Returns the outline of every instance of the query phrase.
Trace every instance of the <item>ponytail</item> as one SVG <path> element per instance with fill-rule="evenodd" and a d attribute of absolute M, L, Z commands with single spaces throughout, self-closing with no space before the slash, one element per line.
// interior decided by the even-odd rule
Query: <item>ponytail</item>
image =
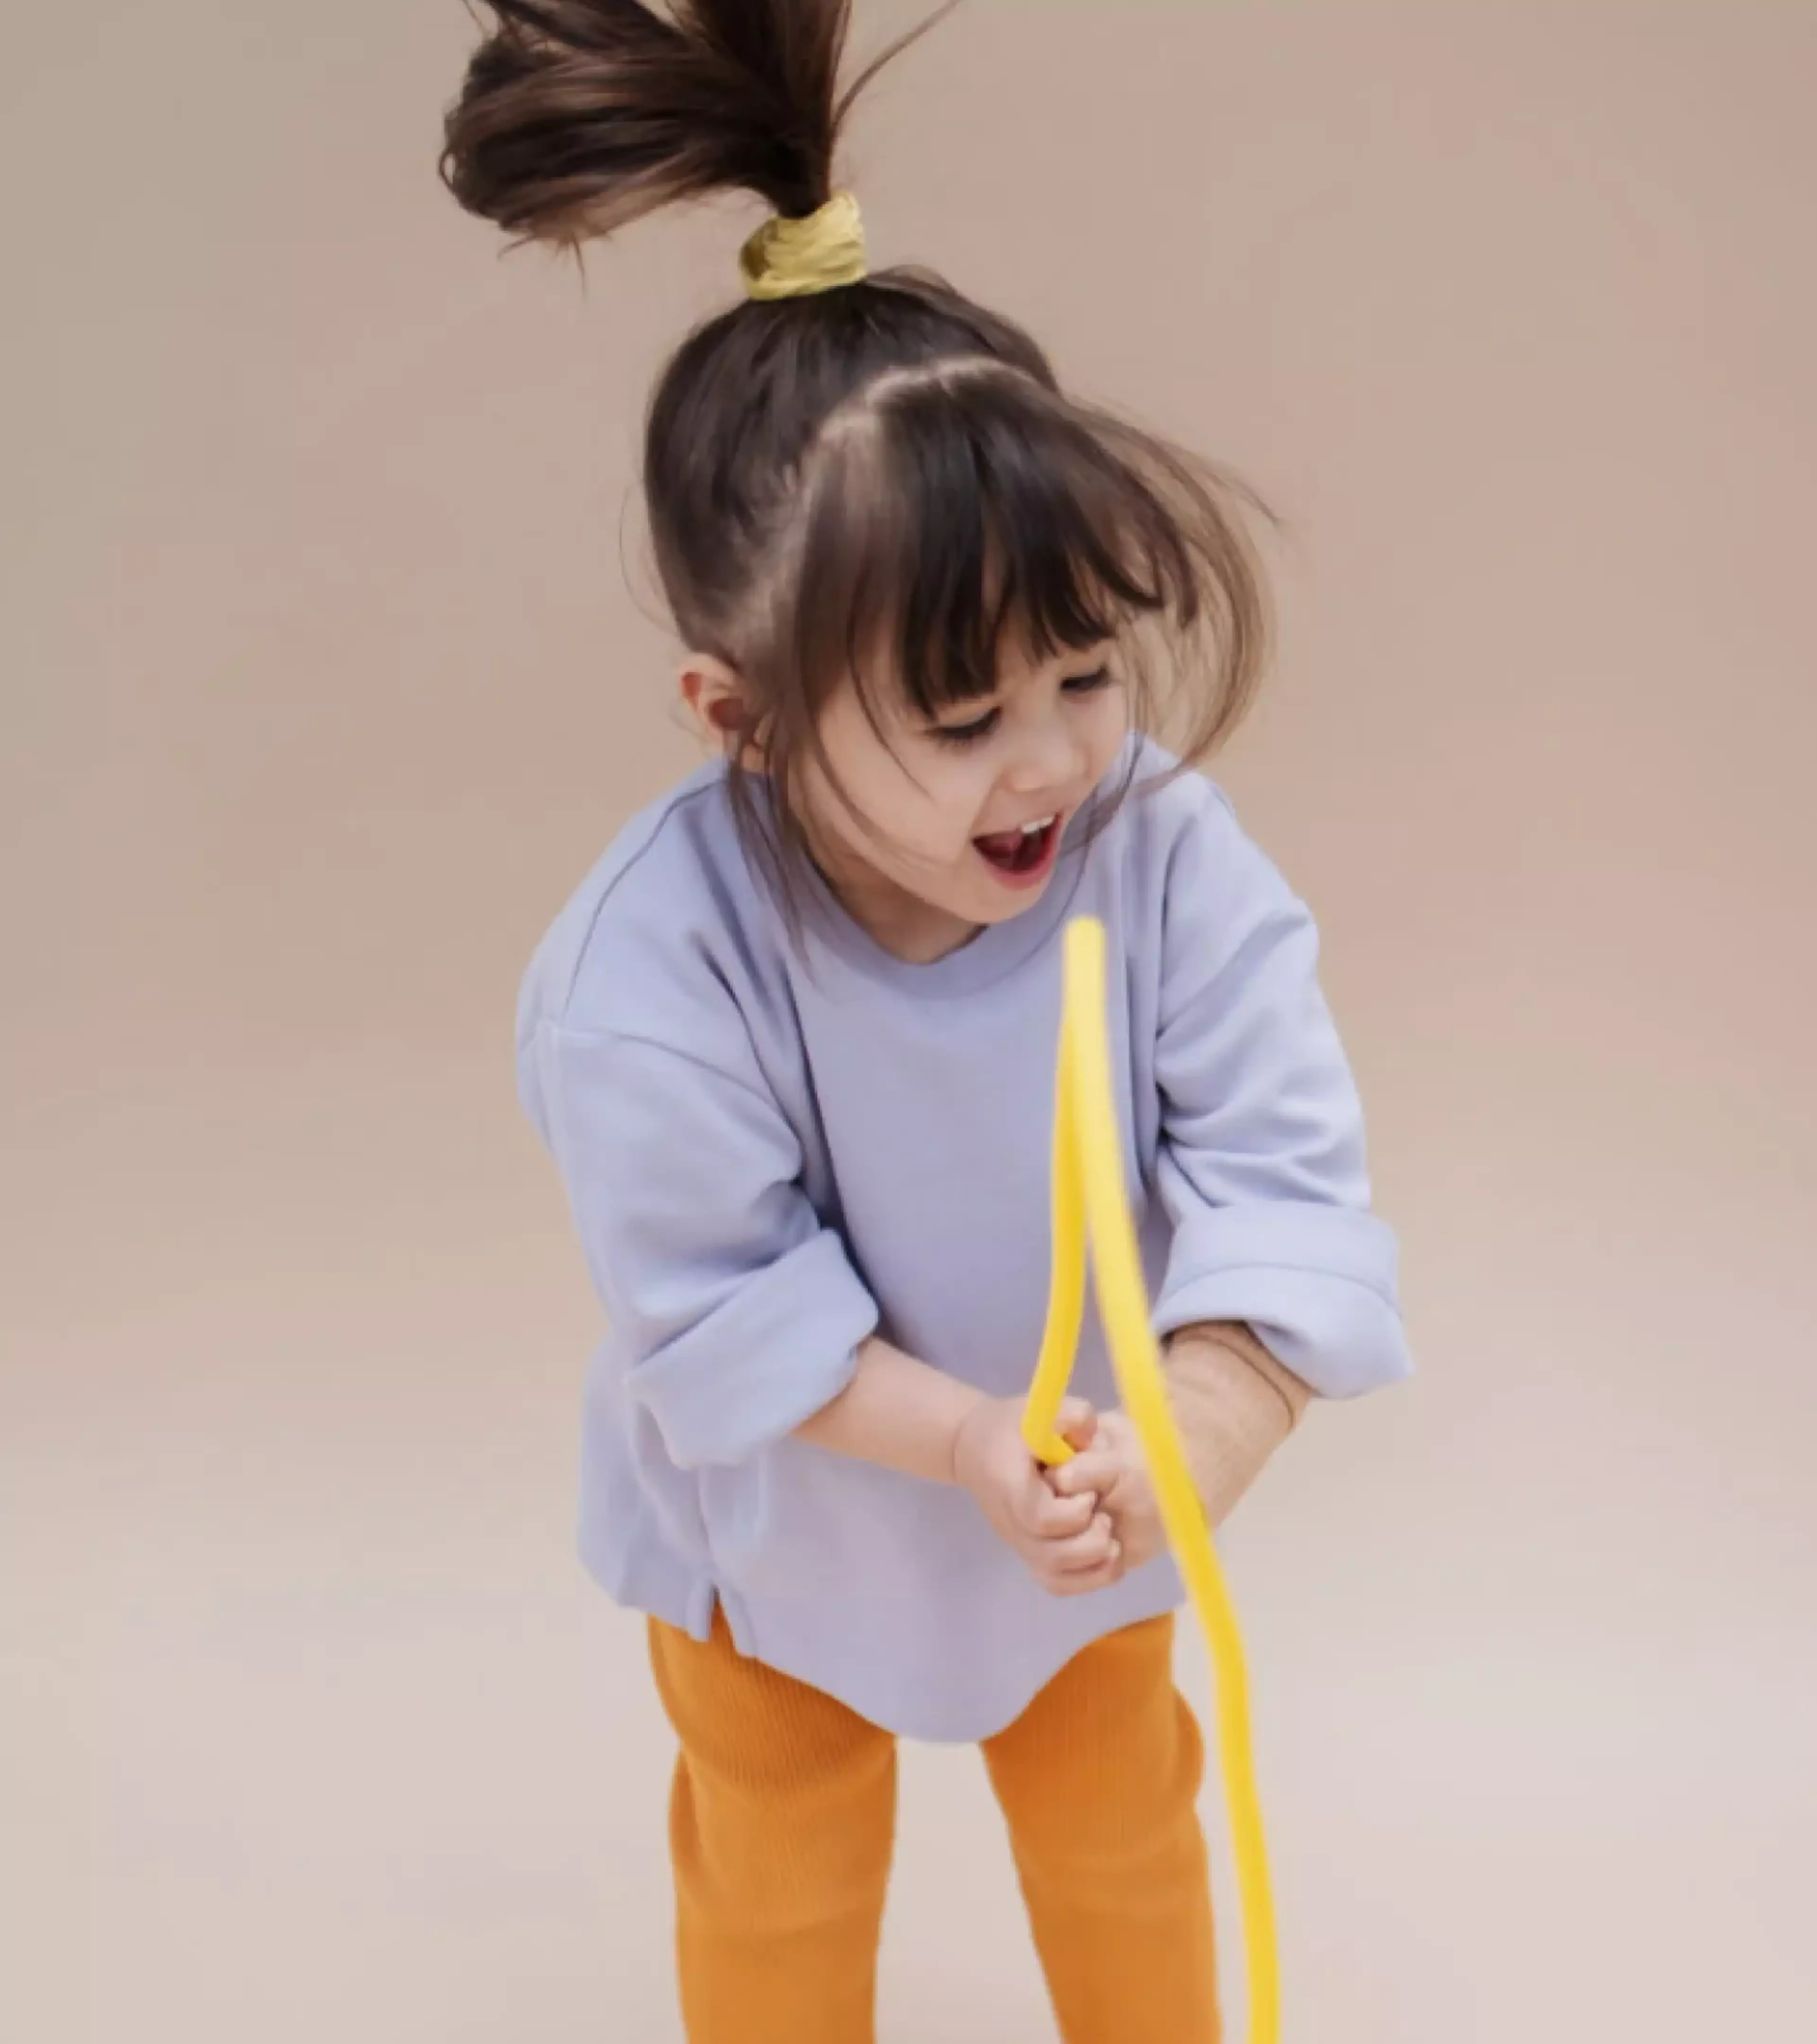
<path fill-rule="evenodd" d="M 754 194 L 783 219 L 805 219 L 834 198 L 833 156 L 851 103 L 882 66 L 933 25 L 929 21 L 891 47 L 841 95 L 837 85 L 849 29 L 851 0 L 678 0 L 665 15 L 636 0 L 487 0 L 498 26 L 471 57 L 460 94 L 447 116 L 440 175 L 459 204 L 517 237 L 569 245 L 601 236 L 664 206 L 738 189 Z"/>

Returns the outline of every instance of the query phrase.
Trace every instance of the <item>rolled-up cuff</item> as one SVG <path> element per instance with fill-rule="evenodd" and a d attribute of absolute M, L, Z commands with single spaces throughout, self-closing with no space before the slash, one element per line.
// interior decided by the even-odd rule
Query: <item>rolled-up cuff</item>
<path fill-rule="evenodd" d="M 630 1377 L 632 1393 L 654 1418 L 670 1458 L 680 1469 L 736 1463 L 790 1434 L 845 1389 L 855 1373 L 857 1349 L 878 1327 L 878 1309 L 854 1272 L 836 1235 L 820 1233 L 738 1285 L 723 1304 L 637 1366 Z"/>
<path fill-rule="evenodd" d="M 1397 1248 L 1393 1231 L 1377 1217 L 1351 1208 L 1285 1202 L 1272 1204 L 1208 1209 L 1186 1216 L 1177 1228 L 1155 1312 L 1155 1329 L 1162 1338 L 1200 1321 L 1247 1321 L 1284 1365 L 1322 1397 L 1347 1398 L 1403 1380 L 1413 1371 L 1397 1302 Z"/>

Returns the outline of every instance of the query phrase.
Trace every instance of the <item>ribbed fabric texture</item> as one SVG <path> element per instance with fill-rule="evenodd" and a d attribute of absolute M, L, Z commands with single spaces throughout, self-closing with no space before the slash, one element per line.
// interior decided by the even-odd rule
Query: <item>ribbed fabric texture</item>
<path fill-rule="evenodd" d="M 1211 1527 L 1219 1528 L 1300 1420 L 1312 1395 L 1308 1387 L 1282 1366 L 1250 1330 L 1228 1323 L 1186 1331 L 1174 1339 L 1166 1358 L 1166 1377 L 1170 1398 L 1194 1483 Z"/>
<path fill-rule="evenodd" d="M 670 1805 L 681 1996 L 690 2044 L 873 2044 L 878 1951 L 893 1841 L 896 1801 L 896 1739 L 826 1695 L 737 1654 L 721 1615 L 705 1643 L 652 1619 L 649 1641 L 659 1689 L 682 1745 Z M 1196 1808 L 1204 1760 L 1200 1729 L 1173 1680 L 1174 1619 L 1168 1616 L 1106 1635 L 1074 1659 L 1008 1729 L 982 1743 L 989 1775 L 1007 1822 L 1031 1921 L 1064 2044 L 1214 2044 L 1219 2034 L 1207 1851 Z"/>

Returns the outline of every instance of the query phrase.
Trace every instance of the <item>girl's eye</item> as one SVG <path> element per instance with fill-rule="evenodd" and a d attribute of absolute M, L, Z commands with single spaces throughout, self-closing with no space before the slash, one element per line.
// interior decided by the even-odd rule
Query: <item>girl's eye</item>
<path fill-rule="evenodd" d="M 1065 693 L 1077 697 L 1085 697 L 1099 693 L 1111 685 L 1113 677 L 1108 667 L 1085 674 L 1068 678 L 1062 685 Z"/>
<path fill-rule="evenodd" d="M 961 725 L 942 725 L 934 727 L 934 736 L 941 742 L 962 747 L 978 743 L 986 738 L 997 728 L 1001 715 L 1001 710 L 993 709 L 972 722 Z"/>
<path fill-rule="evenodd" d="M 962 747 L 983 741 L 997 728 L 1003 716 L 1001 709 L 994 709 L 967 724 L 932 726 L 932 736 L 939 742 Z M 1115 677 L 1108 667 L 1067 678 L 1062 684 L 1063 693 L 1075 697 L 1086 697 L 1101 692 L 1112 685 Z"/>

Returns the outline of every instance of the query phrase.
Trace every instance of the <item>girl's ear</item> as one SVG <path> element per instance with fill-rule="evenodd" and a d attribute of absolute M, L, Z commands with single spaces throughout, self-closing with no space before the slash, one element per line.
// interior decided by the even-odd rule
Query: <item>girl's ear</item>
<path fill-rule="evenodd" d="M 728 758 L 737 756 L 746 771 L 759 772 L 764 770 L 756 714 L 748 686 L 736 670 L 715 655 L 692 651 L 685 656 L 678 681 L 681 698 L 704 743 Z"/>

